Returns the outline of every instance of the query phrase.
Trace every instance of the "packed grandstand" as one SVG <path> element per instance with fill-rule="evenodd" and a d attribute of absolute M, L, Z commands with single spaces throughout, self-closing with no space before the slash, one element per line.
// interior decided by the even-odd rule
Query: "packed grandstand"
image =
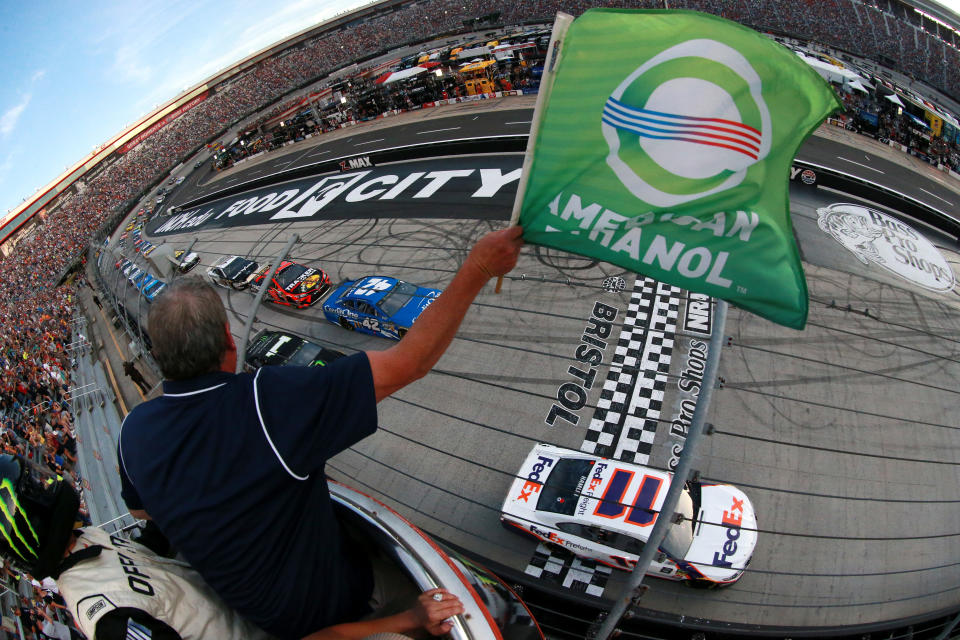
<path fill-rule="evenodd" d="M 92 178 L 85 178 L 47 206 L 38 224 L 0 262 L 0 295 L 6 301 L 0 314 L 2 332 L 0 402 L 3 428 L 0 438 L 4 451 L 29 456 L 63 475 L 72 474 L 79 486 L 84 479 L 77 476 L 75 437 L 70 410 L 71 362 L 69 350 L 76 290 L 83 278 L 64 280 L 65 273 L 86 251 L 93 237 L 113 231 L 105 227 L 167 175 L 171 168 L 205 145 L 216 142 L 226 129 L 245 117 L 264 111 L 263 122 L 288 108 L 287 94 L 344 67 L 373 58 L 397 47 L 475 29 L 476 19 L 484 16 L 489 27 L 548 23 L 558 10 L 577 15 L 592 7 L 685 8 L 717 14 L 769 33 L 821 44 L 891 68 L 960 102 L 960 33 L 898 0 L 796 0 L 792 2 L 733 0 L 595 0 L 536 0 L 516 3 L 503 0 L 423 0 L 416 2 L 380 3 L 387 7 L 379 13 L 375 6 L 362 21 L 319 30 L 295 45 L 229 79 L 204 100 L 144 139 L 130 150 L 109 159 L 109 166 Z M 953 141 L 941 136 L 926 150 L 941 163 L 960 171 L 960 148 L 955 130 Z M 888 119 L 882 122 L 884 137 L 908 143 L 907 125 Z M 851 93 L 844 98 L 853 112 L 872 99 Z"/>

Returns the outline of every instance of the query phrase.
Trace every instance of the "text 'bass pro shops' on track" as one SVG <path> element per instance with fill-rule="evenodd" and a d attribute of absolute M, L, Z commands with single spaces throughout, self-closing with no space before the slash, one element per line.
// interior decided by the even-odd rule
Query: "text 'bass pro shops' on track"
<path fill-rule="evenodd" d="M 150 235 L 162 235 L 194 230 L 305 220 L 321 217 L 325 219 L 352 219 L 394 217 L 415 217 L 508 220 L 521 172 L 522 155 L 493 157 L 470 157 L 402 163 L 379 168 L 307 178 L 253 190 L 240 196 L 225 198 L 155 222 Z"/>

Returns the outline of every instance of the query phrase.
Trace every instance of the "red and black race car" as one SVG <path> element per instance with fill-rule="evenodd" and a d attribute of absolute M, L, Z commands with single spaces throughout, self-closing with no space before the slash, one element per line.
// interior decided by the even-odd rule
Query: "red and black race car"
<path fill-rule="evenodd" d="M 270 300 L 278 304 L 300 308 L 308 307 L 320 299 L 331 287 L 330 277 L 323 271 L 285 260 L 279 267 L 267 292 Z M 255 279 L 252 284 L 253 289 L 257 290 L 262 284 L 269 270 L 265 268 Z"/>

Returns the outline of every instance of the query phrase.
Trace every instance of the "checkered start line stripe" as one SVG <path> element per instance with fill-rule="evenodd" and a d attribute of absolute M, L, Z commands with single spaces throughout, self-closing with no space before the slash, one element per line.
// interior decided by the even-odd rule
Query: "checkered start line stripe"
<path fill-rule="evenodd" d="M 537 547 L 529 564 L 525 570 L 526 574 L 536 578 L 554 583 L 574 591 L 597 597 L 602 596 L 612 569 L 593 561 L 581 559 L 566 553 L 557 553 L 549 546 L 541 542 Z"/>
<path fill-rule="evenodd" d="M 588 453 L 639 464 L 647 464 L 651 452 L 662 407 L 673 350 L 680 304 L 681 289 L 644 277 L 636 279 L 609 371 L 581 450 Z M 529 575 L 593 596 L 601 597 L 611 572 L 610 568 L 596 562 L 579 558 L 569 552 L 540 543 L 525 571 Z"/>

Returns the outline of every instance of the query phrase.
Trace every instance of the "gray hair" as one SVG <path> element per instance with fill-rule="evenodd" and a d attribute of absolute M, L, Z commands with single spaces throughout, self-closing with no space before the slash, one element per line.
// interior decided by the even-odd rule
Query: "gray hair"
<path fill-rule="evenodd" d="M 153 345 L 152 353 L 166 379 L 181 380 L 195 377 L 218 370 L 222 359 L 228 348 L 226 332 L 227 318 L 223 303 L 213 286 L 198 277 L 175 279 L 152 305 L 148 318 L 148 330 Z"/>

